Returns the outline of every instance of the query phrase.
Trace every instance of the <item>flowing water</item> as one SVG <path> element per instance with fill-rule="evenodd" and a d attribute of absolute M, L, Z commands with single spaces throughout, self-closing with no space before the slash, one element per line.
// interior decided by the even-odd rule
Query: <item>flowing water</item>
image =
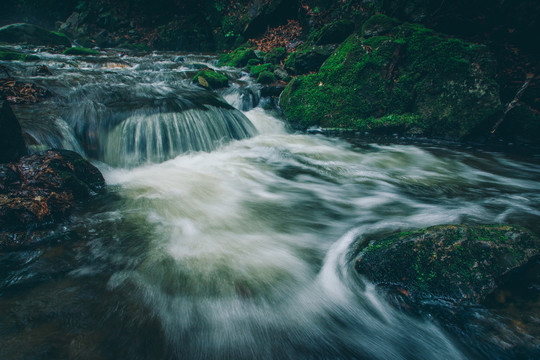
<path fill-rule="evenodd" d="M 440 359 L 533 357 L 538 354 L 538 318 L 514 319 L 496 309 L 480 308 L 457 311 L 459 319 L 447 324 L 431 314 L 413 315 L 392 307 L 376 289 L 354 272 L 354 249 L 370 236 L 440 224 L 459 223 L 510 223 L 523 225 L 540 234 L 540 160 L 532 156 L 519 158 L 497 153 L 430 144 L 414 145 L 353 144 L 340 139 L 292 133 L 279 118 L 259 106 L 258 87 L 238 70 L 222 70 L 235 82 L 217 95 L 192 85 L 190 79 L 200 68 L 213 67 L 214 58 L 206 56 L 163 54 L 139 56 L 111 53 L 84 59 L 41 53 L 53 76 L 32 76 L 32 64 L 9 63 L 11 71 L 49 89 L 54 96 L 40 105 L 20 105 L 13 107 L 35 149 L 52 146 L 75 150 L 94 161 L 106 178 L 109 190 L 73 216 L 67 224 L 43 234 L 41 246 L 0 254 L 0 359 Z"/>

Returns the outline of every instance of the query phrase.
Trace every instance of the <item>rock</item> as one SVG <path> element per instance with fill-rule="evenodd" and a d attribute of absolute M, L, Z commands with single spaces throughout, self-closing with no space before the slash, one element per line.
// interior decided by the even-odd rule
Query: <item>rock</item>
<path fill-rule="evenodd" d="M 65 55 L 78 55 L 83 56 L 94 55 L 98 55 L 99 53 L 100 52 L 92 49 L 80 47 L 72 47 L 67 49 L 62 53 Z"/>
<path fill-rule="evenodd" d="M 319 45 L 338 44 L 344 41 L 349 35 L 353 33 L 355 26 L 353 22 L 345 20 L 341 20 L 335 22 L 324 25 L 322 28 L 312 33 L 308 38 L 307 42 L 312 45 Z"/>
<path fill-rule="evenodd" d="M 73 12 L 64 23 L 63 23 L 58 27 L 58 31 L 65 34 L 72 36 L 78 35 L 76 33 L 77 29 L 83 20 L 83 16 L 78 12 Z"/>
<path fill-rule="evenodd" d="M 0 163 L 3 163 L 17 161 L 22 156 L 26 155 L 27 151 L 20 125 L 7 101 L 0 101 Z"/>
<path fill-rule="evenodd" d="M 376 14 L 368 19 L 362 26 L 362 35 L 367 38 L 367 37 L 384 35 L 391 31 L 395 27 L 400 23 L 397 19 L 391 18 L 383 14 Z"/>
<path fill-rule="evenodd" d="M 253 66 L 250 69 L 250 75 L 254 78 L 258 78 L 261 73 L 264 72 L 273 72 L 276 67 L 272 64 L 266 63 L 268 64 L 264 64 Z"/>
<path fill-rule="evenodd" d="M 285 70 L 281 68 L 278 68 L 274 70 L 274 74 L 278 79 L 283 80 L 289 77 L 289 74 Z"/>
<path fill-rule="evenodd" d="M 286 49 L 282 47 L 278 47 L 276 48 L 275 48 L 264 56 L 264 63 L 270 63 L 275 65 L 279 65 L 285 58 L 287 54 Z"/>
<path fill-rule="evenodd" d="M 193 82 L 198 84 L 206 88 L 211 89 L 216 89 L 223 88 L 229 86 L 228 82 L 228 78 L 224 75 L 217 72 L 211 69 L 206 69 L 197 73 L 193 79 Z"/>
<path fill-rule="evenodd" d="M 284 67 L 289 73 L 299 75 L 311 72 L 318 71 L 321 66 L 337 47 L 329 44 L 323 46 L 311 46 L 305 47 L 295 52 L 291 53 L 284 63 Z"/>
<path fill-rule="evenodd" d="M 249 60 L 254 59 L 258 59 L 252 47 L 251 48 L 240 47 L 228 53 L 223 55 L 219 58 L 218 64 L 219 66 L 242 67 L 246 66 Z"/>
<path fill-rule="evenodd" d="M 270 84 L 276 82 L 276 78 L 274 74 L 272 72 L 268 71 L 264 71 L 260 73 L 257 78 L 257 83 L 264 84 Z"/>
<path fill-rule="evenodd" d="M 29 229 L 52 223 L 61 219 L 65 216 L 76 206 L 93 194 L 101 190 L 105 184 L 103 177 L 98 169 L 85 160 L 77 153 L 66 150 L 48 150 L 43 152 L 22 157 L 19 162 L 0 166 L 0 227 L 3 232 Z M 0 236 L 0 248 L 1 240 L 4 236 Z"/>
<path fill-rule="evenodd" d="M 380 287 L 389 290 L 395 290 L 407 296 L 412 301 L 420 304 L 433 298 L 451 302 L 455 304 L 480 303 L 490 294 L 503 284 L 507 274 L 519 272 L 527 263 L 536 259 L 540 253 L 540 239 L 525 229 L 509 225 L 442 225 L 419 230 L 399 233 L 380 239 L 372 241 L 359 253 L 355 267 L 358 272 Z"/>
<path fill-rule="evenodd" d="M 14 43 L 26 43 L 34 45 L 66 46 L 67 47 L 71 46 L 71 41 L 63 34 L 55 32 L 52 32 L 35 25 L 23 23 L 18 23 L 4 26 L 0 28 L 0 41 L 13 44 Z"/>
<path fill-rule="evenodd" d="M 417 24 L 403 24 L 392 29 L 390 34 L 383 36 L 375 36 L 365 39 L 353 34 L 323 63 L 318 74 L 296 77 L 287 87 L 281 97 L 280 104 L 292 126 L 299 129 L 314 127 L 351 129 L 362 132 L 388 132 L 408 135 L 415 134 L 453 139 L 460 139 L 470 134 L 483 123 L 487 122 L 501 110 L 499 88 L 495 80 L 495 63 L 486 47 L 442 35 Z"/>

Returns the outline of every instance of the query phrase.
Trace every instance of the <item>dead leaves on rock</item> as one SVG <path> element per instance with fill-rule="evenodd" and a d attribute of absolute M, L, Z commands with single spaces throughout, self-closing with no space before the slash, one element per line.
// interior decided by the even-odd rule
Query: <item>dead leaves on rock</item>
<path fill-rule="evenodd" d="M 39 102 L 44 100 L 49 94 L 47 90 L 36 85 L 35 84 L 18 81 L 10 77 L 0 79 L 0 99 L 4 99 L 13 104 L 30 104 Z"/>

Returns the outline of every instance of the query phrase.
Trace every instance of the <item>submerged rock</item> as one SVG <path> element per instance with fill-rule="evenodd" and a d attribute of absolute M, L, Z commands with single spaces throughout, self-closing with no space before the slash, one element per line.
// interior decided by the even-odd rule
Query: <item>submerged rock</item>
<path fill-rule="evenodd" d="M 385 35 L 376 35 L 382 31 L 375 25 L 379 22 L 373 22 L 370 32 L 374 35 L 368 38 L 352 35 L 324 62 L 318 73 L 298 77 L 288 85 L 281 97 L 280 104 L 293 127 L 303 129 L 315 126 L 326 128 L 340 128 L 374 132 L 412 134 L 457 139 L 462 138 L 470 134 L 479 126 L 489 120 L 501 110 L 499 88 L 495 80 L 495 69 L 494 62 L 486 47 L 441 35 L 420 25 L 406 24 L 393 27 L 393 21 L 384 29 L 391 32 Z"/>
<path fill-rule="evenodd" d="M 84 200 L 104 187 L 105 183 L 103 177 L 97 168 L 92 165 L 78 154 L 67 150 L 48 150 L 43 152 L 22 157 L 17 163 L 4 164 L 0 166 L 0 226 L 2 230 L 0 234 L 0 247 L 9 236 L 8 232 L 33 229 L 59 220 Z"/>
<path fill-rule="evenodd" d="M 0 41 L 13 44 L 14 43 L 26 43 L 34 45 L 58 45 L 67 47 L 71 46 L 71 42 L 68 37 L 61 33 L 53 32 L 32 24 L 22 23 L 18 23 L 4 26 L 0 28 Z"/>
<path fill-rule="evenodd" d="M 536 260 L 540 254 L 540 240 L 530 232 L 520 227 L 508 225 L 444 225 L 413 231 L 399 233 L 370 242 L 359 254 L 355 266 L 356 270 L 380 287 L 390 290 L 396 290 L 418 303 L 435 298 L 451 301 L 456 304 L 467 303 L 479 303 L 500 286 L 511 272 L 519 272 L 528 262 Z"/>
<path fill-rule="evenodd" d="M 23 137 L 20 125 L 11 108 L 7 101 L 0 101 L 0 163 L 3 163 L 17 161 L 22 156 L 27 154 L 26 146 Z"/>

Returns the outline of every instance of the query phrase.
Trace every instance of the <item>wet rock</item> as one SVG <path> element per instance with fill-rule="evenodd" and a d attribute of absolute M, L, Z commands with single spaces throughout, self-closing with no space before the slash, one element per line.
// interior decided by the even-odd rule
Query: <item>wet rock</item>
<path fill-rule="evenodd" d="M 421 303 L 439 299 L 457 304 L 480 303 L 500 286 L 504 283 L 510 273 L 517 274 L 530 262 L 538 258 L 540 254 L 540 239 L 523 228 L 509 225 L 444 225 L 413 231 L 399 233 L 372 241 L 359 253 L 355 267 L 357 271 L 382 288 L 401 293 L 413 302 Z"/>
<path fill-rule="evenodd" d="M 0 163 L 3 163 L 17 161 L 22 156 L 26 155 L 27 151 L 20 125 L 7 101 L 0 101 Z M 0 183 L 0 190 L 2 185 Z"/>
<path fill-rule="evenodd" d="M 206 69 L 197 73 L 193 79 L 193 83 L 197 83 L 203 87 L 210 89 L 216 89 L 223 88 L 228 86 L 228 78 L 224 75 L 217 72 L 211 69 Z"/>
<path fill-rule="evenodd" d="M 92 165 L 78 154 L 67 150 L 48 150 L 43 152 L 22 157 L 17 163 L 12 163 L 0 166 L 0 229 L 0 248 L 3 239 L 9 238 L 9 232 L 32 229 L 60 220 L 83 201 L 102 189 L 105 185 L 103 177 L 97 168 Z"/>
<path fill-rule="evenodd" d="M 34 45 L 49 45 L 53 46 L 58 45 L 67 47 L 71 46 L 71 41 L 63 34 L 49 31 L 45 29 L 35 25 L 23 23 L 18 23 L 4 26 L 0 28 L 0 41 L 8 43 L 26 43 Z"/>

